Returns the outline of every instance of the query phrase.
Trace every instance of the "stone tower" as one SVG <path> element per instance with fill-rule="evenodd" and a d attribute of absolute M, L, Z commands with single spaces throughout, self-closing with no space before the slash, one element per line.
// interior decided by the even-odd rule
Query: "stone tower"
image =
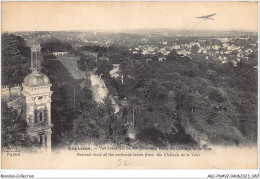
<path fill-rule="evenodd" d="M 27 134 L 32 137 L 39 141 L 43 148 L 44 148 L 48 151 L 51 151 L 51 133 L 52 135 L 51 129 L 53 125 L 51 122 L 51 97 L 52 93 L 51 89 L 51 84 L 47 76 L 41 73 L 41 48 L 39 44 L 34 44 L 31 49 L 31 73 L 25 77 L 23 85 L 23 94 L 26 99 L 26 119 L 28 126 L 27 130 Z"/>

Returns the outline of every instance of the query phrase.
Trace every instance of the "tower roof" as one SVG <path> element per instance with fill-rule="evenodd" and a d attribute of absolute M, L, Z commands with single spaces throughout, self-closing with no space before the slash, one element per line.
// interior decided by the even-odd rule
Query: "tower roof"
<path fill-rule="evenodd" d="M 38 41 L 34 41 L 31 46 L 31 50 L 39 50 L 40 52 L 41 48 L 40 43 Z"/>
<path fill-rule="evenodd" d="M 48 77 L 45 75 L 41 73 L 36 71 L 37 72 L 33 72 L 26 76 L 24 80 L 24 85 L 28 87 L 46 86 L 50 85 L 50 81 Z"/>

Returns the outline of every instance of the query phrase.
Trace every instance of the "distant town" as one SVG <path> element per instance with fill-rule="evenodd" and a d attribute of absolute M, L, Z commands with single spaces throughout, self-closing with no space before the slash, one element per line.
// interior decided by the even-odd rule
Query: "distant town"
<path fill-rule="evenodd" d="M 141 33 L 136 32 L 122 33 L 88 32 L 39 32 L 37 36 L 44 39 L 54 37 L 69 42 L 75 47 L 79 47 L 90 44 L 103 46 L 114 45 L 127 47 L 128 50 L 134 54 L 153 55 L 158 55 L 161 62 L 168 55 L 172 49 L 176 50 L 178 54 L 192 58 L 200 57 L 206 60 L 211 59 L 220 60 L 223 64 L 231 61 L 234 65 L 242 59 L 248 59 L 250 55 L 257 54 L 258 48 L 258 41 L 256 33 L 248 32 L 249 33 L 243 32 L 229 31 L 225 32 L 219 31 L 206 32 L 201 31 L 200 33 L 189 31 L 177 31 L 163 30 L 160 34 L 158 30 L 154 32 L 150 30 L 148 34 L 141 31 Z M 21 36 L 28 42 L 35 37 L 35 32 L 21 32 L 16 34 Z M 62 52 L 54 52 L 56 56 Z"/>

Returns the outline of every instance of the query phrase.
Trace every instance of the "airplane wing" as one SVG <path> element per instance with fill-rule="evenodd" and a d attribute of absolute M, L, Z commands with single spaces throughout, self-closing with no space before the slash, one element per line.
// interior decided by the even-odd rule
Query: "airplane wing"
<path fill-rule="evenodd" d="M 216 15 L 216 12 L 215 14 L 211 14 L 206 16 L 203 16 L 201 17 L 208 18 Z"/>
<path fill-rule="evenodd" d="M 212 14 L 205 16 L 195 17 L 198 18 L 203 18 L 207 19 L 208 18 L 216 15 L 216 13 L 213 14 Z"/>

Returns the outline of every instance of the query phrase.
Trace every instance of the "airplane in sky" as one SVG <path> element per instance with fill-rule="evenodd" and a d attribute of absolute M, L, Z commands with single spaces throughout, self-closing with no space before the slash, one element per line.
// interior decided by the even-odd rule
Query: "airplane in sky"
<path fill-rule="evenodd" d="M 214 18 L 209 18 L 216 15 L 216 13 L 215 13 L 213 14 L 212 14 L 204 16 L 196 17 L 197 18 L 201 18 L 205 20 L 209 19 L 214 20 Z"/>

